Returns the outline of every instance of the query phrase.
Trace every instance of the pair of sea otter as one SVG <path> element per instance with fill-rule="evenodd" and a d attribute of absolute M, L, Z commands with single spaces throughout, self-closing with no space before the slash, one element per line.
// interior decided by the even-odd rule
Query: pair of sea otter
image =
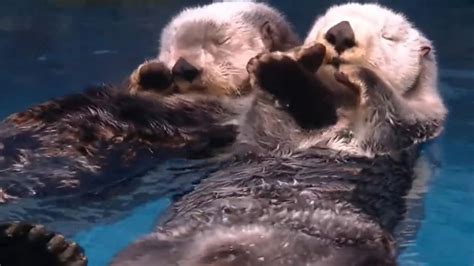
<path fill-rule="evenodd" d="M 288 22 L 273 8 L 254 2 L 225 2 L 184 10 L 163 31 L 159 58 L 143 63 L 133 74 L 126 90 L 100 88 L 47 103 L 10 117 L 0 127 L 1 183 L 4 201 L 21 197 L 86 191 L 111 181 L 111 176 L 128 177 L 149 169 L 165 157 L 186 155 L 203 156 L 217 148 L 225 148 L 224 153 L 233 154 L 249 150 L 252 156 L 227 157 L 221 162 L 223 170 L 212 174 L 193 191 L 175 203 L 154 234 L 132 245 L 114 259 L 114 265 L 395 265 L 395 248 L 390 234 L 404 212 L 403 196 L 411 185 L 411 169 L 415 145 L 437 136 L 441 130 L 446 111 L 437 90 L 436 64 L 431 43 L 403 17 L 377 5 L 348 4 L 334 7 L 318 19 L 301 47 Z M 0 254 L 0 262 L 7 265 L 16 259 L 48 260 L 47 265 L 80 265 L 86 262 L 76 245 L 67 244 L 64 239 L 27 224 L 4 225 L 1 248 L 10 252 L 38 251 L 29 258 Z"/>

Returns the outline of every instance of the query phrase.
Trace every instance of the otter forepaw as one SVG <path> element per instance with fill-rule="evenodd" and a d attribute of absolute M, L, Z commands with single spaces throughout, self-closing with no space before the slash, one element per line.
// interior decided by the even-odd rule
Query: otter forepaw
<path fill-rule="evenodd" d="M 250 75 L 253 80 L 254 81 L 258 82 L 262 75 L 268 74 L 267 72 L 271 70 L 270 68 L 274 68 L 274 66 L 278 65 L 280 61 L 287 57 L 283 54 L 279 52 L 275 52 L 271 53 L 262 53 L 256 56 L 249 61 L 247 65 L 247 71 Z M 291 58 L 287 58 L 291 60 Z"/>
<path fill-rule="evenodd" d="M 353 75 L 350 75 L 344 72 L 336 72 L 334 75 L 335 79 L 340 83 L 349 89 L 353 92 L 358 95 L 360 95 L 362 90 L 361 82 L 357 77 L 357 76 L 351 73 Z"/>
<path fill-rule="evenodd" d="M 285 107 L 301 127 L 306 128 L 316 128 L 332 124 L 337 120 L 334 101 L 331 91 L 322 84 L 313 73 L 309 72 L 301 63 L 287 56 L 277 53 L 268 53 L 258 56 L 249 62 L 248 69 L 252 86 L 256 86 L 274 96 L 280 105 Z M 309 65 L 315 65 L 313 58 L 301 57 L 302 60 Z M 314 55 L 312 51 L 310 54 Z"/>
<path fill-rule="evenodd" d="M 0 265 L 25 265 L 78 266 L 87 265 L 87 260 L 82 249 L 75 243 L 66 241 L 63 235 L 50 232 L 40 225 L 34 225 L 26 223 L 7 223 L 5 224 L 0 224 Z"/>
<path fill-rule="evenodd" d="M 351 66 L 352 67 L 347 67 L 338 72 L 335 73 L 335 79 L 339 82 L 344 85 L 352 91 L 355 95 L 359 97 L 362 103 L 366 102 L 368 100 L 374 96 L 374 94 L 381 94 L 386 93 L 386 86 L 383 81 L 379 78 L 375 72 L 367 68 Z"/>
<path fill-rule="evenodd" d="M 286 100 L 290 98 L 289 96 L 299 89 L 298 83 L 307 78 L 301 65 L 291 58 L 280 53 L 263 53 L 252 59 L 250 61 L 247 66 L 247 69 L 249 73 L 251 85 L 254 87 L 258 87 L 263 90 L 268 92 L 274 96 L 279 100 L 284 102 Z"/>
<path fill-rule="evenodd" d="M 155 61 L 150 61 L 142 64 L 131 74 L 130 79 L 130 83 L 129 88 L 131 93 L 135 93 L 139 91 L 152 91 L 161 93 L 165 93 L 171 87 L 172 81 L 172 75 L 170 69 L 161 62 Z"/>
<path fill-rule="evenodd" d="M 321 65 L 324 59 L 326 52 L 326 47 L 322 44 L 318 43 L 309 47 L 304 47 L 297 53 L 296 57 L 296 61 L 302 65 L 305 69 L 313 73 L 317 71 Z"/>

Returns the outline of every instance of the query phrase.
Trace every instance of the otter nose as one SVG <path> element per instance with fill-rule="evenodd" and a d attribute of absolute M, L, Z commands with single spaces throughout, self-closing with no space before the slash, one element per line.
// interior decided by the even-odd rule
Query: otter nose
<path fill-rule="evenodd" d="M 173 76 L 181 77 L 182 78 L 190 82 L 191 82 L 199 75 L 200 71 L 195 67 L 188 62 L 188 61 L 181 57 L 178 60 L 175 64 L 172 69 L 172 72 Z"/>
<path fill-rule="evenodd" d="M 353 30 L 348 21 L 343 21 L 330 28 L 327 32 L 325 36 L 326 40 L 334 46 L 336 50 L 339 54 L 350 48 L 354 47 L 356 45 L 355 40 L 355 35 Z"/>

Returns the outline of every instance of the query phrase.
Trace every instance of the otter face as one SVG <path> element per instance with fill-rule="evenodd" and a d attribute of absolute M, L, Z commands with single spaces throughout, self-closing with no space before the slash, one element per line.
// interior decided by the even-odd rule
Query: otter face
<path fill-rule="evenodd" d="M 249 88 L 246 67 L 248 61 L 257 54 L 267 51 L 288 49 L 298 45 L 298 38 L 293 32 L 288 22 L 275 10 L 261 3 L 245 2 L 220 2 L 201 7 L 184 10 L 170 22 L 163 31 L 161 38 L 161 45 L 158 60 L 164 63 L 170 70 L 179 92 L 196 91 L 201 91 L 219 95 L 230 94 L 240 94 Z"/>
<path fill-rule="evenodd" d="M 321 17 L 316 21 L 305 42 L 307 43 L 320 42 L 327 46 L 326 63 L 337 68 L 346 64 L 361 65 L 379 71 L 383 78 L 387 82 L 401 94 L 405 93 L 415 86 L 422 73 L 428 73 L 429 77 L 422 77 L 429 79 L 433 82 L 436 78 L 436 67 L 431 43 L 412 25 L 401 15 L 375 4 L 358 4 L 353 3 L 332 7 Z"/>

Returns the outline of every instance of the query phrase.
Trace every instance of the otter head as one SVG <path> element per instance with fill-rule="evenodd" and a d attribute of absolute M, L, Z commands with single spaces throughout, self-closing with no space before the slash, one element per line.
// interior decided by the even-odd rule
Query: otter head
<path fill-rule="evenodd" d="M 245 1 L 243 2 L 225 2 L 215 3 L 201 7 L 186 9 L 176 16 L 164 29 L 161 36 L 161 45 L 158 60 L 171 70 L 173 80 L 178 92 L 199 91 L 220 95 L 227 95 L 240 94 L 248 89 L 248 75 L 246 68 L 247 62 L 253 57 L 262 52 L 288 49 L 300 44 L 290 25 L 278 11 L 264 4 Z"/>
<path fill-rule="evenodd" d="M 360 65 L 377 71 L 399 94 L 423 93 L 417 89 L 422 87 L 428 90 L 436 89 L 437 70 L 432 43 L 402 15 L 375 4 L 361 4 L 351 3 L 330 8 L 324 15 L 317 19 L 307 38 L 305 43 L 319 42 L 325 44 L 327 49 L 326 63 L 330 66 L 334 66 L 336 69 L 346 64 Z"/>

